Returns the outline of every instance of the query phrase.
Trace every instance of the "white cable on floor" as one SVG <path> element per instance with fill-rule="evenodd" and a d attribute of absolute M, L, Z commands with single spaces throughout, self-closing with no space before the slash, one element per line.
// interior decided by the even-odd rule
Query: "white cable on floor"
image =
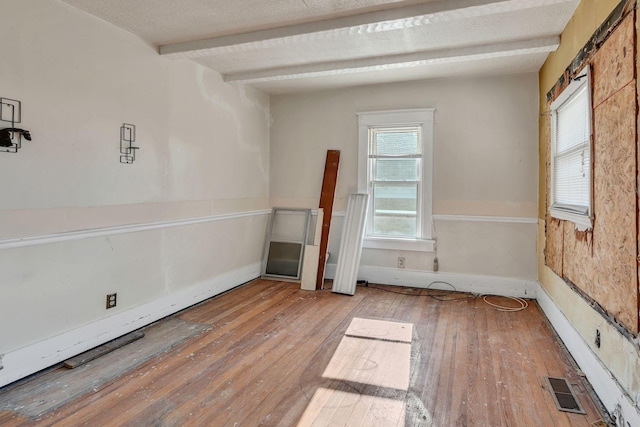
<path fill-rule="evenodd" d="M 499 311 L 511 312 L 515 312 L 523 310 L 528 307 L 528 302 L 524 299 L 516 297 L 505 296 L 504 298 L 508 298 L 517 302 L 520 304 L 520 307 L 507 307 L 492 303 L 487 300 L 487 297 L 496 295 L 483 295 L 482 297 L 484 302 L 489 305 L 495 308 Z"/>

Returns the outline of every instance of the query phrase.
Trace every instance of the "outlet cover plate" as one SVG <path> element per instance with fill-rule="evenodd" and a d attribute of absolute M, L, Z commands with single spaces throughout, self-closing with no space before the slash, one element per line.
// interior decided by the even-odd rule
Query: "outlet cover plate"
<path fill-rule="evenodd" d="M 108 309 L 116 307 L 117 303 L 117 293 L 112 293 L 114 294 L 107 294 L 106 297 L 106 309 Z"/>

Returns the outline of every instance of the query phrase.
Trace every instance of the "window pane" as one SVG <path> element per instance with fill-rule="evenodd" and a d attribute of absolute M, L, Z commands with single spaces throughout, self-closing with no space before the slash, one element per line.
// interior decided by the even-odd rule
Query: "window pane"
<path fill-rule="evenodd" d="M 585 149 L 574 152 L 566 156 L 557 156 L 555 160 L 554 171 L 555 176 L 554 199 L 555 204 L 589 207 L 590 193 L 589 185 L 590 183 L 590 153 L 586 146 Z"/>
<path fill-rule="evenodd" d="M 372 146 L 370 151 L 370 155 L 377 156 L 403 156 L 420 154 L 421 152 L 419 137 L 419 128 L 403 128 L 390 130 L 386 129 L 378 129 L 374 130 L 374 138 L 372 138 Z"/>
<path fill-rule="evenodd" d="M 419 159 L 409 158 L 411 159 L 393 159 L 385 158 L 374 160 L 374 180 L 381 181 L 415 181 L 419 180 Z"/>
<path fill-rule="evenodd" d="M 552 103 L 552 114 L 554 130 L 552 137 L 552 156 L 553 167 L 551 177 L 552 194 L 553 198 L 551 206 L 560 219 L 567 219 L 563 216 L 566 212 L 582 215 L 589 215 L 591 210 L 591 146 L 591 124 L 590 83 L 589 70 L 586 66 L 581 72 L 582 76 L 573 80 L 557 100 Z"/>
<path fill-rule="evenodd" d="M 563 104 L 557 109 L 556 136 L 556 152 L 558 154 L 577 146 L 589 140 L 589 114 L 588 110 L 589 106 L 588 92 L 586 85 L 583 88 L 575 92 L 570 99 Z"/>
<path fill-rule="evenodd" d="M 373 183 L 373 213 L 372 217 L 373 225 L 373 234 L 380 236 L 416 237 L 417 231 L 417 213 L 418 199 L 417 195 L 418 187 L 418 183 L 404 184 Z"/>

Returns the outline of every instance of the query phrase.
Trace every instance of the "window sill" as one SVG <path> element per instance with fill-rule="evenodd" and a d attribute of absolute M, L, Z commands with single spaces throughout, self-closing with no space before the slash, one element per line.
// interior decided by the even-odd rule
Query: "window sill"
<path fill-rule="evenodd" d="M 558 209 L 551 207 L 550 212 L 552 217 L 557 219 L 570 221 L 574 223 L 577 230 L 579 231 L 583 231 L 594 228 L 590 217 L 583 215 L 566 211 L 564 210 Z"/>
<path fill-rule="evenodd" d="M 363 244 L 363 248 L 372 249 L 400 250 L 404 251 L 427 252 L 433 252 L 435 247 L 435 240 L 429 239 L 411 239 L 391 238 L 369 237 L 365 237 Z"/>

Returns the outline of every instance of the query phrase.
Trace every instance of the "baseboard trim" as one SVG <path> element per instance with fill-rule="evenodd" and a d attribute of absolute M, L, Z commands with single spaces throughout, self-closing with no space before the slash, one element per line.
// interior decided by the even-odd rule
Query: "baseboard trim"
<path fill-rule="evenodd" d="M 372 266 L 359 266 L 358 280 L 366 280 L 372 283 L 400 286 L 408 286 L 420 288 L 427 288 L 441 290 L 452 290 L 444 283 L 436 283 L 441 282 L 451 283 L 457 291 L 464 292 L 536 299 L 537 281 L 514 278 L 441 272 L 435 272 Z M 336 264 L 327 264 L 325 275 L 326 279 L 334 279 Z"/>
<path fill-rule="evenodd" d="M 580 368 L 584 373 L 605 407 L 610 413 L 616 416 L 618 426 L 640 426 L 640 411 L 634 404 L 632 399 L 628 396 L 615 379 L 585 342 L 563 313 L 542 287 L 538 283 L 537 302 Z"/>
<path fill-rule="evenodd" d="M 260 276 L 261 263 L 257 262 L 230 272 L 224 273 L 208 281 L 197 284 L 185 289 L 127 311 L 121 312 L 81 327 L 0 356 L 0 387 L 11 383 L 123 335 L 212 297 L 220 294 Z"/>
<path fill-rule="evenodd" d="M 18 238 L 0 240 L 0 250 L 47 244 L 68 241 L 130 233 L 164 228 L 184 226 L 196 224 L 241 218 L 259 215 L 266 215 L 271 213 L 270 209 L 250 211 L 236 213 L 222 214 L 200 217 L 173 220 L 138 224 L 132 224 L 57 233 L 47 235 Z"/>

